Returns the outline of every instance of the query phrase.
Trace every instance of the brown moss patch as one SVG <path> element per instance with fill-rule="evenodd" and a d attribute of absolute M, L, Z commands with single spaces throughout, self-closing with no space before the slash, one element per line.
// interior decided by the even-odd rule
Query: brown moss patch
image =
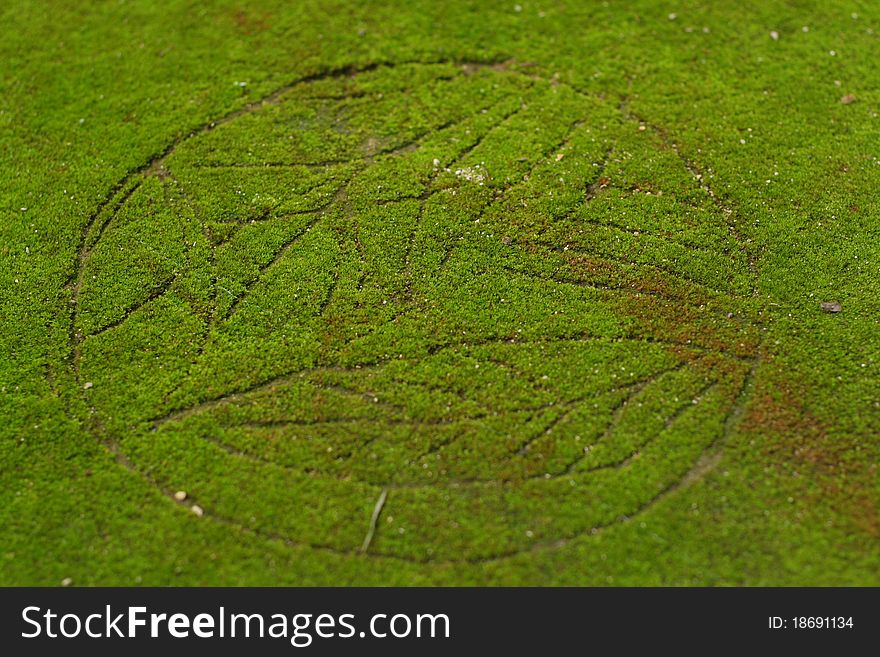
<path fill-rule="evenodd" d="M 809 399 L 808 391 L 775 372 L 767 376 L 747 407 L 740 427 L 743 432 L 760 437 L 760 448 L 767 461 L 781 470 L 793 469 L 813 484 L 804 501 L 808 505 L 831 504 L 852 528 L 880 538 L 880 514 L 875 497 L 870 494 L 870 484 L 877 477 L 877 464 L 866 467 L 860 460 L 851 458 L 854 446 L 847 437 L 832 432 L 829 424 L 815 415 L 806 404 L 805 400 Z"/>
<path fill-rule="evenodd" d="M 270 21 L 271 15 L 265 12 L 251 11 L 243 9 L 237 9 L 232 14 L 232 19 L 237 31 L 242 34 L 250 36 L 266 31 L 271 28 Z"/>

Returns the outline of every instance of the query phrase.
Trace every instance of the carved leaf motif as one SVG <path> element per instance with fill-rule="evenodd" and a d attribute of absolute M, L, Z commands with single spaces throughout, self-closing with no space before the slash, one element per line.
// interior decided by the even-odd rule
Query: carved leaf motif
<path fill-rule="evenodd" d="M 411 64 L 319 76 L 288 87 L 197 132 L 124 180 L 94 216 L 85 236 L 74 290 L 73 361 L 96 413 L 96 430 L 123 462 L 167 494 L 184 487 L 210 518 L 271 538 L 343 552 L 360 550 L 380 493 L 383 505 L 369 553 L 417 561 L 480 561 L 559 544 L 640 513 L 705 468 L 729 431 L 757 351 L 761 325 L 749 249 L 736 232 L 736 212 L 711 190 L 707 177 L 664 134 L 621 108 L 562 84 L 494 65 Z"/>

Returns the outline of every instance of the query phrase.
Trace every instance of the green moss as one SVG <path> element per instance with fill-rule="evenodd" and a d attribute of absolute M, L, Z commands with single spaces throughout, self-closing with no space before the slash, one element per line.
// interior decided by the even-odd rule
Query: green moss
<path fill-rule="evenodd" d="M 50 13 L 24 2 L 4 4 L 0 109 L 2 188 L 0 331 L 0 538 L 3 584 L 243 584 L 878 584 L 880 384 L 877 106 L 875 51 L 880 13 L 841 2 L 737 5 L 689 2 L 670 10 L 653 2 L 479 7 L 467 3 L 357 4 L 220 1 L 207 6 L 143 1 L 92 6 L 57 1 Z M 361 547 L 381 492 L 387 493 L 372 543 Z M 819 310 L 828 299 L 842 302 L 838 315 Z"/>

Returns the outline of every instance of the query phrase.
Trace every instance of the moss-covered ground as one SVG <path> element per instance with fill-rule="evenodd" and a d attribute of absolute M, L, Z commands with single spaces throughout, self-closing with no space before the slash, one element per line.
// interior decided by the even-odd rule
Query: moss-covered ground
<path fill-rule="evenodd" d="M 880 7 L 868 2 L 274 2 L 106 2 L 5 2 L 0 10 L 0 258 L 0 584 L 162 584 L 880 585 L 880 203 Z"/>

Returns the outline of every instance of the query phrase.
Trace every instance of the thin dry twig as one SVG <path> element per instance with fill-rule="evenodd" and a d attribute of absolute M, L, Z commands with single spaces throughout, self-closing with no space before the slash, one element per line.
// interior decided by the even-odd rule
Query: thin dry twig
<path fill-rule="evenodd" d="M 375 533 L 377 522 L 387 497 L 388 490 L 383 488 L 375 505 L 371 518 L 368 530 L 360 551 L 365 554 L 369 547 Z"/>

